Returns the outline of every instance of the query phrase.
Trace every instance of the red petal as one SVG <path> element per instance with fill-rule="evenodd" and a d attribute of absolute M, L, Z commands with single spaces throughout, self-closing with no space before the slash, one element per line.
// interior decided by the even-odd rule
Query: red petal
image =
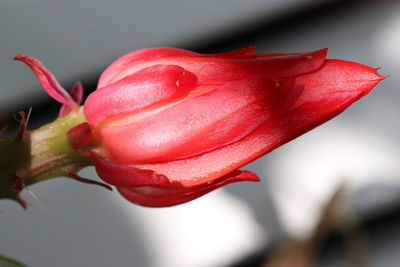
<path fill-rule="evenodd" d="M 61 103 L 67 106 L 72 110 L 75 110 L 78 106 L 78 105 L 58 82 L 54 75 L 48 70 L 44 66 L 40 61 L 35 58 L 24 54 L 20 54 L 16 56 L 15 55 L 14 60 L 18 60 L 23 62 L 29 66 L 40 82 L 42 86 L 45 90 L 52 98 Z"/>
<path fill-rule="evenodd" d="M 102 74 L 99 80 L 98 88 L 108 85 L 114 81 L 116 76 L 120 76 L 119 73 L 129 67 L 131 67 L 144 61 L 146 61 L 175 56 L 204 56 L 227 57 L 233 57 L 253 55 L 256 48 L 253 46 L 244 48 L 222 53 L 206 55 L 207 54 L 201 54 L 181 49 L 171 48 L 153 48 L 137 50 L 127 54 L 123 56 L 118 59 L 108 67 Z"/>
<path fill-rule="evenodd" d="M 127 125 L 101 128 L 98 133 L 111 159 L 120 162 L 132 162 L 139 163 L 169 161 L 194 156 L 237 141 L 250 133 L 272 116 L 279 106 L 274 102 L 278 98 L 274 95 L 283 88 L 276 89 L 273 82 L 253 80 L 248 79 L 243 81 L 229 82 L 206 94 L 188 99 L 172 107 Z M 288 98 L 291 92 L 287 92 L 283 97 Z"/>
<path fill-rule="evenodd" d="M 273 79 L 278 80 L 284 78 L 300 75 L 318 70 L 324 62 L 327 54 L 327 48 L 313 52 L 307 53 L 275 54 L 258 54 L 246 56 L 234 57 L 206 55 L 184 56 L 172 56 L 146 60 L 125 65 L 123 69 L 116 73 L 112 81 L 116 81 L 125 77 L 144 68 L 155 65 L 178 65 L 191 72 L 196 73 L 199 84 L 213 84 L 245 78 L 253 75 L 263 79 Z"/>
<path fill-rule="evenodd" d="M 94 153 L 90 151 L 90 155 L 92 158 L 98 174 L 104 181 L 110 184 L 121 187 L 153 186 L 163 186 L 170 185 L 170 181 L 165 175 L 159 174 L 151 170 L 142 169 L 136 168 L 127 164 L 119 164 L 104 160 L 99 157 Z"/>
<path fill-rule="evenodd" d="M 368 93 L 377 83 L 385 78 L 377 73 L 377 69 L 364 65 L 358 63 L 335 59 L 333 60 L 328 60 L 320 71 L 307 75 L 296 77 L 296 84 L 304 84 L 306 87 L 301 98 L 296 105 L 298 106 L 305 102 L 316 101 L 326 97 L 326 94 L 333 95 L 339 98 L 347 98 L 353 102 Z M 360 94 L 356 100 L 351 97 L 356 94 Z"/>
<path fill-rule="evenodd" d="M 178 104 L 139 120 L 132 118 L 122 123 L 116 119 L 114 125 L 102 125 L 96 138 L 102 141 L 109 156 L 115 161 L 126 162 L 145 163 L 159 161 L 167 161 L 190 157 L 204 153 L 239 140 L 248 134 L 276 113 L 282 112 L 280 103 L 285 101 L 288 105 L 292 97 L 292 105 L 299 95 L 293 97 L 295 92 L 302 93 L 301 87 L 279 86 L 286 83 L 286 76 L 294 76 L 316 70 L 321 67 L 326 55 L 327 50 L 323 49 L 312 53 L 301 53 L 287 54 L 270 57 L 257 56 L 257 59 L 237 58 L 210 58 L 206 56 L 194 58 L 172 58 L 188 68 L 197 68 L 199 75 L 203 75 L 205 79 L 211 79 L 213 75 L 219 75 L 221 80 L 228 75 L 234 75 L 236 79 L 223 81 L 223 86 L 214 85 L 216 89 L 199 96 L 187 99 Z M 227 68 L 223 71 L 214 69 L 222 67 Z M 121 137 L 130 135 L 129 139 Z M 274 88 L 276 82 L 279 88 Z M 296 88 L 292 93 L 291 88 Z"/>
<path fill-rule="evenodd" d="M 78 149 L 88 144 L 93 138 L 92 133 L 89 126 L 87 122 L 84 122 L 70 129 L 67 133 L 68 139 L 71 145 L 74 149 Z"/>
<path fill-rule="evenodd" d="M 127 188 L 119 187 L 118 190 L 127 200 L 140 205 L 151 207 L 166 207 L 184 203 L 199 197 L 222 186 L 235 182 L 246 181 L 251 181 L 258 182 L 259 180 L 258 176 L 252 172 L 236 170 L 231 173 L 218 179 L 202 185 L 194 187 L 184 188 L 149 187 Z"/>
<path fill-rule="evenodd" d="M 172 65 L 155 65 L 147 68 L 128 76 L 117 82 L 97 90 L 90 94 L 84 105 L 84 111 L 89 123 L 92 127 L 96 127 L 100 123 L 107 119 L 112 119 L 111 117 L 116 115 L 129 113 L 139 110 L 143 113 L 145 107 L 153 108 L 165 105 L 185 97 L 196 84 L 196 76 L 180 67 Z"/>
<path fill-rule="evenodd" d="M 143 49 L 134 51 L 130 53 L 126 54 L 115 61 L 109 66 L 106 69 L 102 74 L 99 80 L 97 88 L 100 88 L 105 86 L 116 81 L 115 77 L 121 75 L 119 74 L 127 68 L 145 61 L 161 58 L 173 56 L 197 56 L 200 54 L 182 49 L 170 48 L 150 48 L 148 49 Z"/>
<path fill-rule="evenodd" d="M 270 119 L 244 138 L 234 143 L 201 155 L 181 160 L 151 164 L 135 164 L 137 168 L 151 169 L 168 177 L 174 177 L 174 181 L 178 181 L 186 186 L 198 185 L 221 176 L 250 162 L 306 132 L 339 114 L 355 101 L 370 91 L 383 77 L 378 75 L 375 69 L 356 63 L 337 60 L 329 60 L 320 71 L 297 77 L 294 86 L 304 86 L 304 91 L 295 103 L 291 105 L 290 109 L 284 110 L 277 116 Z M 321 79 L 325 83 L 318 83 Z"/>

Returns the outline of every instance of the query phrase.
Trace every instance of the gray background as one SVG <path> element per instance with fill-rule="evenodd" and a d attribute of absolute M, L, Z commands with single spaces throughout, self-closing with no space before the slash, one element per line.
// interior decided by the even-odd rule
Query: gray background
<path fill-rule="evenodd" d="M 383 66 L 381 73 L 392 75 L 367 96 L 337 118 L 251 164 L 248 168 L 258 173 L 264 179 L 260 184 L 248 183 L 234 184 L 187 204 L 167 209 L 147 209 L 127 203 L 116 193 L 61 178 L 32 186 L 30 190 L 44 203 L 45 208 L 26 190 L 23 195 L 31 204 L 27 212 L 23 212 L 14 202 L 0 200 L 0 254 L 14 257 L 35 267 L 60 266 L 174 266 L 225 266 L 277 240 L 290 236 L 301 238 L 309 234 L 318 217 L 320 210 L 340 183 L 345 181 L 354 198 L 353 207 L 362 218 L 369 218 L 397 203 L 400 195 L 399 99 L 400 71 L 400 3 L 392 1 L 345 1 L 330 5 L 336 1 L 210 1 L 56 1 L 1 0 L 0 5 L 0 79 L 1 83 L 0 114 L 7 117 L 21 106 L 33 106 L 33 123 L 51 119 L 34 112 L 51 101 L 39 87 L 34 77 L 24 65 L 11 60 L 16 53 L 28 53 L 38 58 L 55 73 L 61 83 L 68 88 L 78 79 L 93 88 L 93 82 L 104 67 L 121 54 L 138 48 L 154 46 L 176 46 L 214 52 L 256 44 L 258 52 L 281 52 L 308 51 L 325 47 L 330 47 L 329 58 L 342 58 L 377 67 Z M 371 267 L 398 266 L 399 232 L 395 226 L 387 233 L 374 237 L 370 261 Z M 323 266 L 344 266 L 339 258 L 334 258 Z M 85 177 L 97 177 L 91 168 L 81 172 Z"/>

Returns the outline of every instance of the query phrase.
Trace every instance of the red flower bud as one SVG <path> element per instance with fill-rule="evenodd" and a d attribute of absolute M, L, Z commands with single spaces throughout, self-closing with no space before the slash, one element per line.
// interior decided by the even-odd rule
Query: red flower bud
<path fill-rule="evenodd" d="M 369 92 L 383 77 L 373 68 L 353 62 L 326 59 L 327 49 L 308 53 L 272 54 L 254 54 L 254 48 L 247 48 L 226 53 L 207 55 L 171 48 L 154 48 L 131 52 L 117 60 L 106 69 L 99 80 L 98 89 L 89 96 L 84 105 L 84 111 L 93 140 L 97 148 L 90 152 L 100 177 L 108 183 L 116 186 L 121 194 L 132 202 L 147 206 L 170 206 L 188 201 L 226 184 L 239 181 L 259 181 L 257 175 L 247 171 L 238 171 L 239 168 L 337 115 L 355 101 Z"/>

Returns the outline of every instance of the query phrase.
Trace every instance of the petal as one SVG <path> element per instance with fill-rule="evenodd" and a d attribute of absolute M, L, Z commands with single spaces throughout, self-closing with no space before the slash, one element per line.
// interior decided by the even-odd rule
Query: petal
<path fill-rule="evenodd" d="M 315 73 L 298 77 L 296 79 L 296 84 L 303 84 L 307 87 L 298 102 L 297 106 L 309 101 L 313 100 L 317 101 L 321 98 L 325 98 L 327 94 L 331 95 L 336 94 L 337 97 L 344 98 L 348 95 L 353 102 L 358 99 L 352 99 L 351 96 L 355 94 L 359 93 L 359 98 L 366 94 L 380 81 L 385 78 L 377 73 L 377 69 L 364 65 L 358 63 L 335 59 L 331 60 L 328 60 L 322 69 Z M 313 88 L 319 88 L 317 90 Z"/>
<path fill-rule="evenodd" d="M 81 148 L 89 143 L 93 138 L 93 136 L 89 126 L 87 122 L 86 122 L 79 124 L 71 128 L 67 133 L 68 140 L 71 145 L 74 149 L 78 149 Z"/>
<path fill-rule="evenodd" d="M 111 83 L 116 81 L 114 76 L 118 76 L 122 71 L 128 67 L 131 67 L 144 61 L 173 56 L 196 56 L 200 54 L 193 52 L 181 49 L 171 48 L 150 48 L 148 49 L 143 49 L 134 51 L 124 55 L 115 61 L 109 66 L 105 70 L 100 77 L 97 88 L 103 87 Z"/>
<path fill-rule="evenodd" d="M 150 109 L 159 107 L 178 100 L 188 95 L 190 91 L 196 84 L 196 76 L 180 67 L 173 65 L 156 65 L 147 68 L 128 76 L 117 82 L 96 90 L 87 99 L 84 106 L 84 111 L 89 123 L 91 127 L 95 127 L 107 119 L 112 120 L 112 117 L 121 114 L 130 113 L 139 110 L 143 112 L 143 108 L 149 107 Z"/>
<path fill-rule="evenodd" d="M 70 92 L 70 95 L 76 104 L 81 104 L 83 97 L 83 87 L 81 83 L 79 82 L 77 82 L 73 87 Z M 63 117 L 68 114 L 71 110 L 69 106 L 64 104 L 63 104 L 61 108 L 60 107 L 59 116 L 60 118 Z"/>
<path fill-rule="evenodd" d="M 190 188 L 179 188 L 157 187 L 147 187 L 129 188 L 119 187 L 118 190 L 126 199 L 132 202 L 143 206 L 154 207 L 166 207 L 184 203 L 199 197 L 222 186 L 235 182 L 246 181 L 251 181 L 258 182 L 259 180 L 258 176 L 252 172 L 236 170 L 218 179 L 202 185 Z"/>
<path fill-rule="evenodd" d="M 101 128 L 97 134 L 104 144 L 103 148 L 107 151 L 108 155 L 112 160 L 120 162 L 132 162 L 139 163 L 167 161 L 190 157 L 236 142 L 254 130 L 277 112 L 279 107 L 276 102 L 282 102 L 281 98 L 289 98 L 290 90 L 285 91 L 286 87 L 275 88 L 274 83 L 265 81 L 260 82 L 256 79 L 249 80 L 230 82 L 206 94 L 185 100 L 178 104 L 148 117 L 142 118 L 137 121 L 131 121 L 131 124 Z M 293 87 L 289 84 L 289 89 Z"/>
<path fill-rule="evenodd" d="M 241 79 L 253 75 L 263 79 L 273 79 L 278 80 L 284 78 L 300 75 L 318 70 L 324 62 L 327 54 L 327 48 L 313 52 L 305 53 L 277 54 L 258 54 L 246 56 L 234 57 L 206 55 L 198 56 L 172 56 L 146 60 L 133 64 L 127 65 L 108 82 L 117 81 L 131 74 L 149 66 L 161 64 L 164 65 L 178 65 L 191 72 L 196 73 L 199 84 L 212 84 Z"/>
<path fill-rule="evenodd" d="M 149 186 L 163 186 L 170 185 L 170 181 L 165 175 L 159 174 L 151 170 L 141 169 L 125 164 L 114 163 L 103 159 L 98 156 L 93 152 L 89 152 L 92 159 L 93 159 L 96 170 L 99 176 L 106 182 L 113 185 L 120 187 L 126 187 Z"/>
<path fill-rule="evenodd" d="M 172 178 L 185 186 L 193 186 L 201 184 L 226 174 L 235 169 L 239 168 L 261 156 L 299 136 L 339 114 L 355 101 L 370 91 L 383 77 L 377 74 L 376 69 L 359 64 L 338 60 L 328 60 L 320 71 L 297 77 L 294 82 L 296 87 L 300 86 L 304 87 L 304 91 L 294 105 L 287 110 L 283 110 L 279 115 L 268 120 L 244 138 L 234 143 L 197 156 L 185 159 L 151 164 L 134 164 L 139 168 L 151 169 Z M 319 84 L 320 79 L 325 80 L 326 83 Z"/>
<path fill-rule="evenodd" d="M 14 60 L 18 60 L 23 62 L 28 65 L 36 76 L 47 93 L 55 100 L 67 106 L 72 110 L 74 110 L 79 106 L 58 82 L 54 75 L 48 70 L 44 66 L 40 61 L 35 58 L 24 54 L 20 54 L 16 56 L 15 55 Z"/>
<path fill-rule="evenodd" d="M 184 56 L 199 57 L 203 56 L 226 57 L 238 57 L 252 55 L 254 54 L 256 48 L 252 46 L 227 52 L 207 55 L 208 54 L 201 54 L 186 50 L 173 48 L 153 48 L 137 50 L 127 54 L 121 57 L 111 64 L 102 74 L 99 80 L 98 87 L 96 88 L 100 88 L 109 84 L 113 81 L 115 81 L 114 77 L 119 75 L 124 69 L 131 67 L 144 61 L 146 61 L 169 57 Z"/>

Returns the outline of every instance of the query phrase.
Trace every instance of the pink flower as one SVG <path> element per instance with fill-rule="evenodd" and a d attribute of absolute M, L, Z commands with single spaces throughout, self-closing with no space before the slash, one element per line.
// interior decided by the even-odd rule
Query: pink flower
<path fill-rule="evenodd" d="M 117 187 L 119 192 L 128 200 L 146 206 L 168 206 L 184 203 L 229 183 L 241 181 L 260 181 L 256 174 L 238 169 L 247 164 L 339 114 L 351 104 L 366 94 L 382 79 L 375 68 L 348 61 L 326 59 L 327 49 L 306 53 L 293 53 L 255 54 L 255 48 L 251 47 L 225 53 L 205 55 L 173 48 L 158 48 L 138 50 L 123 56 L 109 66 L 101 75 L 97 90 L 90 94 L 83 106 L 87 122 L 72 129 L 69 134 L 76 149 L 85 149 L 85 145 L 90 142 L 88 150 L 99 176 L 106 182 Z"/>

